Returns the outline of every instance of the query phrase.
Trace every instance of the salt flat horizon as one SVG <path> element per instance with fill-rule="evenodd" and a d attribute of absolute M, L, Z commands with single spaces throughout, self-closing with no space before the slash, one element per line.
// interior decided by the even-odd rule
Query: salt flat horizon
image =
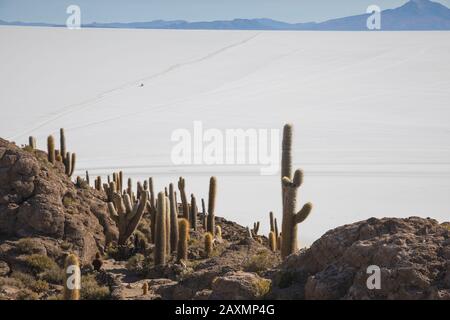
<path fill-rule="evenodd" d="M 299 226 L 299 242 L 307 246 L 328 230 L 343 224 L 374 217 L 428 216 L 443 221 L 450 220 L 450 129 L 450 66 L 447 62 L 450 45 L 447 32 L 313 32 L 83 29 L 0 27 L 0 38 L 3 44 L 0 54 L 0 136 L 25 145 L 29 135 L 37 136 L 38 148 L 46 150 L 46 137 L 65 127 L 69 150 L 77 153 L 78 161 L 76 174 L 106 175 L 118 170 L 137 181 L 153 176 L 159 190 L 182 175 L 186 178 L 187 192 L 206 197 L 209 176 L 216 175 L 218 179 L 217 215 L 249 226 L 260 220 L 263 233 L 268 232 L 269 210 L 281 219 L 280 175 L 261 176 L 256 168 L 248 166 L 174 166 L 171 161 L 171 131 L 181 128 L 191 129 L 194 121 L 201 120 L 206 128 L 279 129 L 288 121 L 294 125 L 294 165 L 304 170 L 305 181 L 299 192 L 299 205 L 309 201 L 315 205 L 311 216 Z"/>

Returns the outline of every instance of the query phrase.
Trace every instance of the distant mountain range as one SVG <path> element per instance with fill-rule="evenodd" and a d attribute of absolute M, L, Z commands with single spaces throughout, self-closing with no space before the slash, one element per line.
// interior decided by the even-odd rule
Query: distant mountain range
<path fill-rule="evenodd" d="M 83 25 L 83 27 L 90 28 L 120 28 L 143 29 L 180 29 L 203 30 L 299 30 L 362 31 L 367 30 L 366 22 L 370 14 L 362 14 L 360 15 L 334 19 L 319 23 L 315 22 L 301 23 L 288 23 L 265 18 L 259 19 L 239 19 L 219 21 L 199 22 L 189 22 L 182 20 L 167 21 L 163 20 L 158 20 L 147 22 L 113 23 L 92 23 Z M 394 9 L 385 10 L 381 12 L 381 30 L 389 31 L 402 30 L 450 30 L 450 9 L 441 4 L 427 0 L 411 0 L 402 6 Z M 0 25 L 33 26 L 62 27 L 65 25 L 41 23 L 7 22 L 0 20 Z"/>

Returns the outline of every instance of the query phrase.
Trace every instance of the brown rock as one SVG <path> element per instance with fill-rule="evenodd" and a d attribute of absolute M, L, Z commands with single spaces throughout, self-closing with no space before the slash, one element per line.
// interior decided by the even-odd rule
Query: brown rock
<path fill-rule="evenodd" d="M 450 230 L 434 220 L 413 217 L 404 219 L 397 218 L 371 219 L 339 227 L 326 233 L 308 249 L 289 256 L 278 271 L 273 276 L 273 285 L 271 296 L 278 299 L 296 298 L 317 299 L 447 299 L 450 288 L 449 254 L 450 246 Z M 366 269 L 371 265 L 379 266 L 381 277 L 381 288 L 369 290 L 366 283 L 369 276 Z"/>
<path fill-rule="evenodd" d="M 210 299 L 215 300 L 231 300 L 258 299 L 263 297 L 270 289 L 270 280 L 259 277 L 257 274 L 239 271 L 235 272 L 230 272 L 221 277 L 217 277 L 213 282 L 212 287 L 212 291 Z"/>
<path fill-rule="evenodd" d="M 45 152 L 39 151 L 26 151 L 5 140 L 0 139 L 0 236 L 4 239 L 31 237 L 39 238 L 48 237 L 56 241 L 64 240 L 73 245 L 72 250 L 76 251 L 84 263 L 92 261 L 97 251 L 103 252 L 106 244 L 117 238 L 117 230 L 114 223 L 109 217 L 105 201 L 104 195 L 91 188 L 80 189 L 65 175 L 63 165 L 59 162 L 54 166 L 47 161 Z"/>

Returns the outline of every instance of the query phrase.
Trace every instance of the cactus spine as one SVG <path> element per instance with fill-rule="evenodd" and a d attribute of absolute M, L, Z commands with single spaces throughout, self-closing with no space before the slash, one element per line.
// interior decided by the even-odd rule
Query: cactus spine
<path fill-rule="evenodd" d="M 76 255 L 71 254 L 66 257 L 65 262 L 64 286 L 63 297 L 64 300 L 80 300 L 81 273 L 80 268 L 79 261 Z"/>
<path fill-rule="evenodd" d="M 163 191 L 158 193 L 157 206 L 156 223 L 155 230 L 156 234 L 155 235 L 155 240 L 154 259 L 155 265 L 165 265 L 166 263 L 166 211 L 167 207 L 166 202 L 166 197 Z"/>
<path fill-rule="evenodd" d="M 277 249 L 277 240 L 274 231 L 270 231 L 269 234 L 269 246 L 271 251 L 275 252 Z"/>
<path fill-rule="evenodd" d="M 293 177 L 291 177 L 292 167 L 292 126 L 288 124 L 284 126 L 282 148 L 282 185 L 283 207 L 282 232 L 281 249 L 282 259 L 297 251 L 298 246 L 297 239 L 297 225 L 305 220 L 312 210 L 312 203 L 306 203 L 300 211 L 296 212 L 297 198 L 297 192 L 303 181 L 303 174 L 301 170 L 296 170 Z"/>
<path fill-rule="evenodd" d="M 209 191 L 208 210 L 207 227 L 207 231 L 214 235 L 215 231 L 215 206 L 217 190 L 217 181 L 216 177 L 212 177 L 210 178 Z"/>
<path fill-rule="evenodd" d="M 205 253 L 206 257 L 211 257 L 213 249 L 213 235 L 209 232 L 208 231 L 205 235 L 204 242 L 205 240 Z"/>
<path fill-rule="evenodd" d="M 171 229 L 170 232 L 171 238 L 170 236 L 171 248 L 172 252 L 176 251 L 178 246 L 179 237 L 178 224 L 179 226 L 178 219 L 178 210 L 174 191 L 174 187 L 172 183 L 170 183 L 169 188 L 170 213 L 170 225 Z"/>
<path fill-rule="evenodd" d="M 136 229 L 144 213 L 148 197 L 148 193 L 143 192 L 140 199 L 133 205 L 132 205 L 129 194 L 122 195 L 115 191 L 112 195 L 112 202 L 108 202 L 108 207 L 111 217 L 115 222 L 119 230 L 119 234 L 118 245 L 125 245 L 127 241 Z M 116 188 L 114 182 L 111 182 L 112 188 Z"/>
<path fill-rule="evenodd" d="M 189 216 L 189 206 L 187 200 L 185 188 L 185 179 L 181 177 L 180 177 L 178 182 L 178 186 L 180 193 L 182 203 L 183 213 L 183 218 L 188 219 L 186 220 L 190 221 Z"/>
<path fill-rule="evenodd" d="M 178 261 L 183 260 L 187 260 L 188 258 L 188 248 L 189 226 L 189 221 L 183 218 L 178 220 L 180 221 L 178 222 L 179 226 L 178 231 L 179 229 L 179 238 L 177 250 L 177 259 Z"/>
<path fill-rule="evenodd" d="M 48 160 L 50 163 L 55 164 L 55 143 L 54 138 L 51 134 L 47 139 Z"/>
<path fill-rule="evenodd" d="M 190 210 L 191 225 L 192 227 L 196 232 L 197 228 L 197 220 L 198 208 L 196 203 L 196 199 L 194 195 L 192 193 L 191 196 L 191 202 Z"/>

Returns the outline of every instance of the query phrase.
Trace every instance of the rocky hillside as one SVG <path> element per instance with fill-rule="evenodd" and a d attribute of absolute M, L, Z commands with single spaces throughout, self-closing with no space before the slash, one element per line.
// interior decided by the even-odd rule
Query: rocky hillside
<path fill-rule="evenodd" d="M 107 213 L 106 199 L 104 194 L 86 186 L 76 186 L 65 173 L 64 167 L 61 161 L 52 166 L 47 160 L 47 154 L 38 150 L 33 150 L 28 147 L 21 148 L 0 138 L 0 239 L 10 241 L 8 246 L 14 246 L 13 241 L 23 238 L 34 238 L 43 246 L 64 246 L 76 252 L 84 262 L 90 262 L 97 252 L 104 252 L 105 246 L 117 238 L 117 228 Z M 4 250 L 0 250 L 1 257 Z"/>
<path fill-rule="evenodd" d="M 290 255 L 282 262 L 278 248 L 272 252 L 267 238 L 223 218 L 215 217 L 215 224 L 220 227 L 211 242 L 212 248 L 209 252 L 205 243 L 206 217 L 199 212 L 197 230 L 189 230 L 186 257 L 180 260 L 173 249 L 163 265 L 157 265 L 155 258 L 157 247 L 151 235 L 152 223 L 151 206 L 147 206 L 139 223 L 125 245 L 118 245 L 119 233 L 116 219 L 111 218 L 107 203 L 111 196 L 105 188 L 92 188 L 85 180 L 78 178 L 76 184 L 68 177 L 66 169 L 61 161 L 50 164 L 47 153 L 28 147 L 19 147 L 0 138 L 0 299 L 61 299 L 63 288 L 63 269 L 65 257 L 71 252 L 80 258 L 82 274 L 81 299 L 357 299 L 450 299 L 450 229 L 448 224 L 439 224 L 436 220 L 413 217 L 406 219 L 391 218 L 366 220 L 337 228 L 326 233 L 309 248 Z M 372 265 L 380 267 L 381 289 L 367 289 L 367 268 Z M 94 260 L 102 265 L 95 271 L 93 264 Z"/>
<path fill-rule="evenodd" d="M 450 229 L 448 224 L 440 224 L 435 220 L 412 217 L 407 219 L 391 218 L 377 219 L 373 218 L 337 228 L 326 233 L 308 249 L 289 256 L 283 263 L 274 276 L 272 298 L 281 299 L 450 299 Z M 381 276 L 380 289 L 368 290 L 366 283 L 368 277 L 367 268 L 372 265 L 379 266 Z"/>

